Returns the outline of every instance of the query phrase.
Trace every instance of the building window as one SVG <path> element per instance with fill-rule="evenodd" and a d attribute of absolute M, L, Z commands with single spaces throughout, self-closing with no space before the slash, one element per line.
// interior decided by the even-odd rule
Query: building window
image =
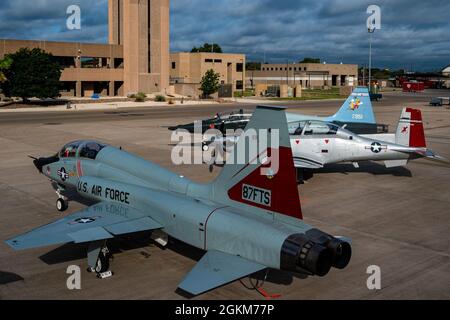
<path fill-rule="evenodd" d="M 176 69 L 176 62 L 172 62 L 172 69 Z"/>
<path fill-rule="evenodd" d="M 213 59 L 205 59 L 205 62 L 208 63 L 213 63 Z"/>
<path fill-rule="evenodd" d="M 289 71 L 292 71 L 292 67 L 289 67 Z"/>
<path fill-rule="evenodd" d="M 236 72 L 243 72 L 243 63 L 237 63 L 236 66 Z"/>
<path fill-rule="evenodd" d="M 215 59 L 214 62 L 217 63 L 222 63 L 222 59 Z"/>
<path fill-rule="evenodd" d="M 242 90 L 243 88 L 243 84 L 242 80 L 238 80 L 237 82 L 236 80 L 236 89 L 238 90 Z"/>

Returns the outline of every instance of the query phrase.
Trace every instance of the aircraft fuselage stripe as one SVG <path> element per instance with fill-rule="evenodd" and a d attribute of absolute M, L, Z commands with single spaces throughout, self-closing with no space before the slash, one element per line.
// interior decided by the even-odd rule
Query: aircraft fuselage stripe
<path fill-rule="evenodd" d="M 293 157 L 295 162 L 296 158 L 298 160 L 308 162 L 322 166 L 323 166 L 323 164 L 316 161 L 305 158 L 299 157 Z"/>

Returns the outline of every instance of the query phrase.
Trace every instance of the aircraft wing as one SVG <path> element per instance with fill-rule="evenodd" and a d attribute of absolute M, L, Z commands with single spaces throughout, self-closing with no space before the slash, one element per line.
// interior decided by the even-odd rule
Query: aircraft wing
<path fill-rule="evenodd" d="M 308 157 L 309 158 L 303 157 L 294 156 L 294 164 L 296 168 L 315 169 L 320 169 L 324 167 L 324 165 L 320 159 L 315 159 Z"/>
<path fill-rule="evenodd" d="M 240 257 L 216 251 L 208 251 L 198 263 L 184 279 L 179 286 L 179 288 L 193 295 L 198 295 L 237 280 L 259 271 L 266 269 L 266 266 L 250 261 Z"/>
<path fill-rule="evenodd" d="M 164 228 L 160 224 L 152 219 L 147 215 L 133 208 L 126 206 L 112 203 L 102 202 L 70 215 L 53 223 L 46 225 L 14 238 L 6 241 L 6 243 L 16 250 L 21 250 L 73 242 L 80 243 L 109 239 L 118 235 Z"/>

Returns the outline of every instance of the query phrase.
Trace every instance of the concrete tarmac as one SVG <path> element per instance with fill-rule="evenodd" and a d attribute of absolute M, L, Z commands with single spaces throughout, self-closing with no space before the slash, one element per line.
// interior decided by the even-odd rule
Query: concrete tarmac
<path fill-rule="evenodd" d="M 116 239 L 108 245 L 114 254 L 112 269 L 115 273 L 114 278 L 99 280 L 86 272 L 85 245 L 65 245 L 15 252 L 5 244 L 4 240 L 62 217 L 55 209 L 56 196 L 48 181 L 36 171 L 27 155 L 46 156 L 54 154 L 67 142 L 80 139 L 94 139 L 122 147 L 196 181 L 206 182 L 215 178 L 220 169 L 210 173 L 205 165 L 175 166 L 171 163 L 171 135 L 167 127 L 211 116 L 217 112 L 252 107 L 232 104 L 206 106 L 158 107 L 108 111 L 17 113 L 0 113 L 0 299 L 185 299 L 176 290 L 178 284 L 202 256 L 203 252 L 174 240 L 165 251 L 154 245 L 146 232 Z M 348 268 L 340 271 L 334 269 L 325 278 L 311 277 L 303 278 L 271 270 L 263 287 L 267 292 L 281 294 L 284 299 L 450 299 L 450 166 L 418 159 L 403 168 L 386 169 L 382 163 L 362 163 L 358 170 L 349 165 L 335 165 L 319 171 L 305 185 L 299 186 L 303 212 L 306 221 L 331 234 L 353 238 L 353 258 Z M 450 109 L 428 107 L 429 96 L 442 96 L 446 93 L 430 91 L 423 94 L 386 93 L 384 101 L 373 102 L 378 122 L 389 124 L 394 131 L 403 106 L 419 107 L 423 113 L 429 147 L 442 156 L 450 159 Z M 195 299 L 263 299 L 259 293 L 248 290 L 238 281 L 201 296 Z M 341 101 L 317 101 L 280 103 L 289 107 L 289 111 L 315 115 L 330 115 L 337 111 Z M 82 290 L 69 291 L 66 286 L 68 265 L 79 265 L 82 270 Z M 370 291 L 367 287 L 367 268 L 373 265 L 381 267 L 381 290 Z M 69 214 L 83 208 L 81 204 L 70 203 Z"/>

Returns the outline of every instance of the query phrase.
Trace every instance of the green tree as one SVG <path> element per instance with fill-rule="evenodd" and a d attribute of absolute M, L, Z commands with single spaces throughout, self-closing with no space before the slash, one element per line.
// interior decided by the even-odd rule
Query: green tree
<path fill-rule="evenodd" d="M 262 66 L 261 62 L 247 62 L 246 65 L 246 70 L 249 71 L 257 70 L 261 70 L 261 64 Z"/>
<path fill-rule="evenodd" d="M 204 97 L 207 97 L 212 94 L 217 92 L 219 90 L 220 86 L 219 82 L 220 76 L 220 74 L 215 72 L 212 68 L 206 72 L 204 76 L 202 77 L 200 90 L 203 92 Z"/>
<path fill-rule="evenodd" d="M 305 58 L 301 61 L 298 63 L 313 63 L 317 64 L 321 63 L 321 59 L 319 58 L 313 58 L 307 57 Z"/>
<path fill-rule="evenodd" d="M 49 98 L 53 98 L 59 96 L 59 88 L 60 84 L 59 80 L 61 75 L 61 66 L 52 60 L 52 55 L 38 48 L 33 49 L 23 48 L 14 53 L 6 56 L 13 61 L 10 66 L 3 72 L 7 79 L 2 86 L 6 94 L 9 96 L 21 97 L 25 102 L 28 98 L 34 97 L 42 99 Z"/>
<path fill-rule="evenodd" d="M 0 83 L 3 83 L 7 81 L 7 79 L 5 73 L 11 66 L 12 62 L 13 62 L 11 58 L 12 57 L 6 56 L 4 59 L 0 60 Z"/>
<path fill-rule="evenodd" d="M 212 53 L 210 52 L 219 53 L 223 53 L 222 48 L 217 44 L 212 44 L 206 43 L 202 46 L 198 48 L 196 47 L 194 47 L 191 51 L 192 53 L 197 52 L 207 52 Z"/>

